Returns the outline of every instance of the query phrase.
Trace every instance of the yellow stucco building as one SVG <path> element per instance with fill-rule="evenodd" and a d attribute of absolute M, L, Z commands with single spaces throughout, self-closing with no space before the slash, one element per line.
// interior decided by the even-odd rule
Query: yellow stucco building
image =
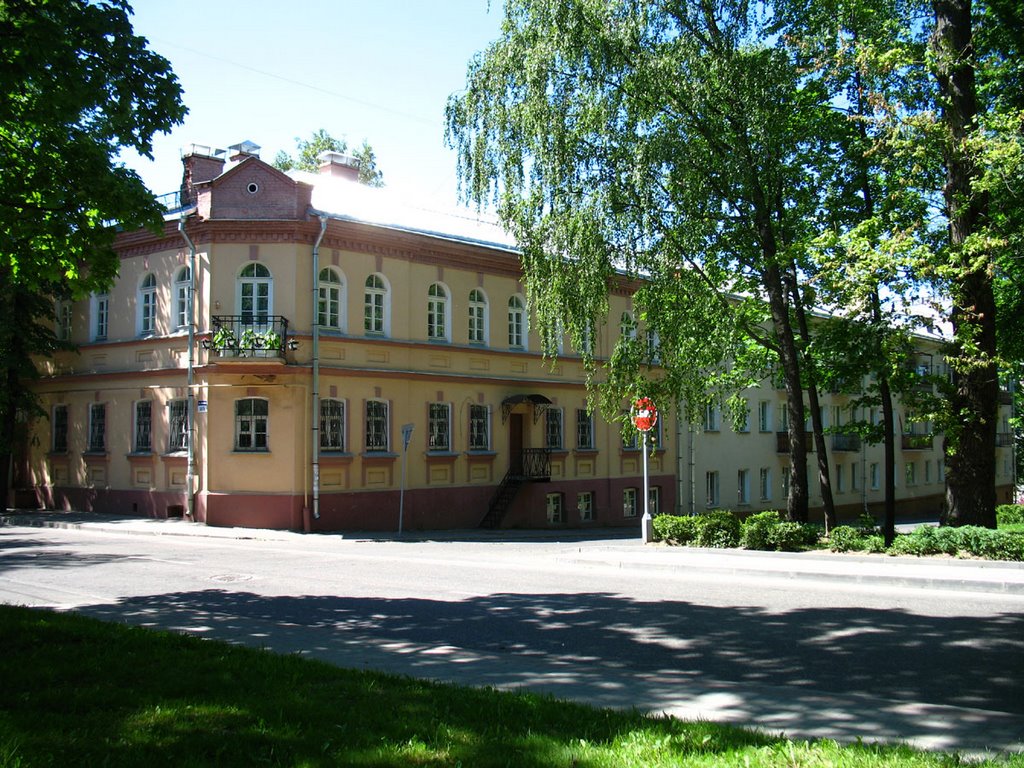
<path fill-rule="evenodd" d="M 327 153 L 320 174 L 283 174 L 258 158 L 258 148 L 247 143 L 225 151 L 196 146 L 185 154 L 181 203 L 158 235 L 142 231 L 119 235 L 120 276 L 108 294 L 57 306 L 58 331 L 79 346 L 44 363 L 39 390 L 51 418 L 39 422 L 13 476 L 21 499 L 42 505 L 162 517 L 188 515 L 212 525 L 324 530 L 377 530 L 488 527 L 638 526 L 643 513 L 641 455 L 636 444 L 623 444 L 620 427 L 588 412 L 581 357 L 561 338 L 557 360 L 545 360 L 526 305 L 518 254 L 506 233 L 477 219 L 399 203 L 390 192 L 357 185 L 352 158 Z M 788 457 L 779 433 L 784 430 L 784 392 L 771 388 L 749 391 L 750 419 L 735 426 L 711 408 L 700 425 L 660 419 L 650 460 L 651 511 L 690 512 L 720 506 L 743 512 L 785 507 Z M 942 502 L 942 443 L 909 424 L 900 449 L 898 493 L 905 510 L 934 515 Z M 848 516 L 881 503 L 881 448 L 830 435 L 836 501 Z M 632 309 L 629 283 L 612 286 L 610 318 L 594 338 L 596 356 L 607 356 Z M 827 418 L 841 422 L 848 407 L 841 397 L 826 396 Z M 1000 483 L 1009 494 L 1011 449 L 999 448 Z"/>

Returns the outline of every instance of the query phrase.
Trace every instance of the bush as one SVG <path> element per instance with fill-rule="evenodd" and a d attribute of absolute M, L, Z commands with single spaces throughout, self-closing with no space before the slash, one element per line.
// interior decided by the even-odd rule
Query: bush
<path fill-rule="evenodd" d="M 1013 525 L 1024 524 L 1024 505 L 1014 504 L 1004 504 L 996 507 L 997 525 L 1001 526 L 1006 525 Z"/>
<path fill-rule="evenodd" d="M 779 512 L 774 510 L 768 510 L 751 515 L 744 520 L 741 525 L 741 536 L 740 543 L 742 547 L 754 550 L 770 550 L 775 548 L 772 539 L 772 530 L 782 522 Z"/>
<path fill-rule="evenodd" d="M 1024 536 L 1014 533 L 973 526 L 965 526 L 957 529 L 961 543 L 961 549 L 973 555 L 989 559 L 1019 561 L 1024 560 Z"/>
<path fill-rule="evenodd" d="M 740 537 L 740 521 L 728 510 L 710 510 L 697 517 L 697 533 L 694 543 L 698 546 L 716 548 L 729 548 L 738 546 Z"/>
<path fill-rule="evenodd" d="M 666 541 L 683 545 L 691 543 L 697 536 L 697 524 L 698 518 L 687 516 L 679 516 L 663 514 L 653 518 L 652 525 L 656 541 Z"/>
<path fill-rule="evenodd" d="M 804 547 L 807 541 L 807 532 L 804 525 L 796 522 L 782 521 L 771 529 L 769 539 L 774 549 L 782 551 L 796 551 Z"/>
<path fill-rule="evenodd" d="M 829 536 L 829 546 L 832 551 L 839 552 L 862 551 L 864 548 L 864 541 L 860 530 L 851 526 L 844 525 L 833 528 Z"/>

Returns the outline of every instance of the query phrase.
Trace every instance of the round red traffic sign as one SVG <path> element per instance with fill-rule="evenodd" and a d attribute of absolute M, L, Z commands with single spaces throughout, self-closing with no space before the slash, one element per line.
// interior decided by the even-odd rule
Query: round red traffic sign
<path fill-rule="evenodd" d="M 636 428 L 642 432 L 648 432 L 655 426 L 658 416 L 657 410 L 653 402 L 648 397 L 641 397 L 634 402 L 633 409 L 633 422 Z"/>

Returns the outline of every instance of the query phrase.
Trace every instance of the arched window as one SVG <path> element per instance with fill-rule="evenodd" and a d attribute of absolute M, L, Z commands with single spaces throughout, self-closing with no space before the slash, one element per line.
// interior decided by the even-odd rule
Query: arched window
<path fill-rule="evenodd" d="M 179 329 L 187 328 L 191 321 L 189 302 L 189 297 L 191 278 L 190 268 L 186 266 L 180 269 L 176 275 L 174 289 L 175 312 L 174 316 L 175 320 L 175 327 Z"/>
<path fill-rule="evenodd" d="M 318 324 L 323 327 L 336 330 L 344 330 L 345 306 L 345 288 L 343 279 L 336 269 L 329 267 L 321 269 L 318 280 Z"/>
<path fill-rule="evenodd" d="M 520 296 L 515 295 L 509 298 L 508 307 L 508 344 L 511 348 L 526 349 L 526 321 L 525 304 Z"/>
<path fill-rule="evenodd" d="M 366 279 L 364 293 L 364 330 L 367 334 L 382 335 L 387 335 L 389 328 L 389 290 L 383 276 L 376 274 L 372 274 Z"/>
<path fill-rule="evenodd" d="M 489 336 L 487 302 L 486 294 L 480 289 L 474 289 L 469 293 L 468 316 L 468 341 L 472 344 L 486 344 Z"/>
<path fill-rule="evenodd" d="M 270 321 L 269 317 L 273 311 L 273 280 L 269 269 L 261 263 L 253 262 L 248 264 L 240 271 L 238 279 L 238 313 L 241 317 L 241 325 L 250 325 L 267 326 Z"/>
<path fill-rule="evenodd" d="M 239 451 L 268 451 L 268 419 L 269 405 L 267 400 L 260 398 L 248 398 L 235 401 L 235 449 Z"/>
<path fill-rule="evenodd" d="M 428 287 L 427 318 L 427 333 L 428 339 L 436 341 L 448 341 L 449 315 L 449 304 L 447 288 L 439 283 L 434 283 Z"/>
<path fill-rule="evenodd" d="M 140 335 L 152 335 L 156 332 L 157 292 L 156 277 L 152 274 L 147 274 L 140 284 L 138 299 L 138 326 Z"/>

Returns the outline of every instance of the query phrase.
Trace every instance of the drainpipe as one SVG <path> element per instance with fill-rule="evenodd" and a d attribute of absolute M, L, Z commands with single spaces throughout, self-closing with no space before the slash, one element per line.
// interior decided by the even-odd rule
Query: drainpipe
<path fill-rule="evenodd" d="M 195 246 L 185 229 L 186 215 L 182 215 L 177 228 L 189 249 L 189 279 L 187 299 L 187 309 L 189 321 L 188 328 L 187 396 L 188 410 L 187 470 L 186 479 L 186 511 L 188 519 L 194 520 L 195 447 L 194 449 L 196 431 L 195 424 L 195 402 L 194 379 L 195 351 L 195 323 L 194 300 L 196 277 L 196 251 Z"/>
<path fill-rule="evenodd" d="M 328 220 L 327 216 L 319 215 L 320 231 L 312 249 L 312 299 L 311 303 L 312 315 L 312 386 L 311 405 L 312 481 L 312 519 L 320 519 L 319 502 L 320 475 L 319 468 L 319 444 L 320 440 L 319 405 L 319 293 L 318 285 L 319 275 L 319 248 L 325 234 Z"/>

